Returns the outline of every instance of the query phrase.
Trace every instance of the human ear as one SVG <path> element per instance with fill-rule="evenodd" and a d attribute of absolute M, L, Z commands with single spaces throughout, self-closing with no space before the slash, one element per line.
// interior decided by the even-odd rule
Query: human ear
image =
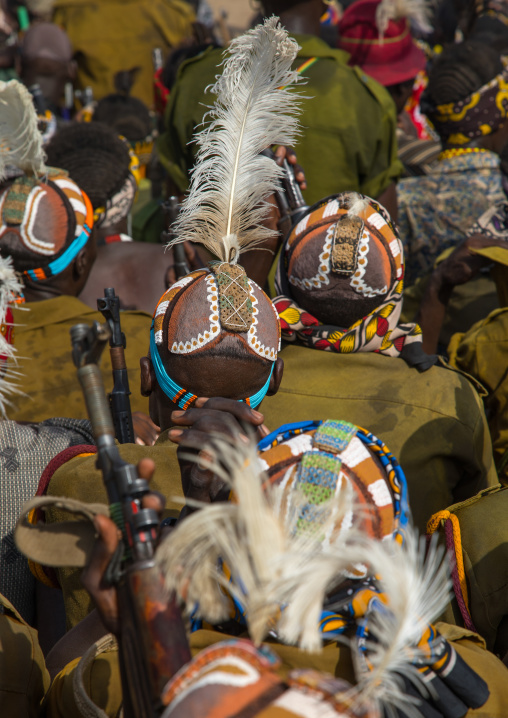
<path fill-rule="evenodd" d="M 141 388 L 140 388 L 142 396 L 149 397 L 155 389 L 155 375 L 151 359 L 147 356 L 140 358 L 140 368 Z"/>
<path fill-rule="evenodd" d="M 75 259 L 73 265 L 73 273 L 76 278 L 80 278 L 87 272 L 88 268 L 88 258 L 86 248 L 85 246 L 78 254 Z"/>
<path fill-rule="evenodd" d="M 275 365 L 270 380 L 269 387 L 267 393 L 268 396 L 273 396 L 278 392 L 283 375 L 284 363 L 282 359 L 278 358 L 275 363 Z"/>

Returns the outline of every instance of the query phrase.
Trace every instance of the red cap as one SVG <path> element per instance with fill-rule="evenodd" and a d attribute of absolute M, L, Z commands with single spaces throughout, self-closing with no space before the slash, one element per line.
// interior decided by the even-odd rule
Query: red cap
<path fill-rule="evenodd" d="M 349 65 L 359 65 L 364 72 L 385 86 L 401 83 L 412 79 L 425 67 L 426 61 L 425 53 L 417 47 L 412 38 L 409 21 L 405 18 L 389 20 L 382 39 L 376 23 L 376 12 L 380 4 L 380 0 L 358 0 L 346 9 L 339 23 L 339 48 L 350 53 Z"/>

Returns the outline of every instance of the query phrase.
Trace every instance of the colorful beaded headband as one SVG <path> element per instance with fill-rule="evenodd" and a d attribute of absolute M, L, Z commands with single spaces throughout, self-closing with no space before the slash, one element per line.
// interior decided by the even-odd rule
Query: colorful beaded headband
<path fill-rule="evenodd" d="M 65 270 L 87 243 L 90 237 L 93 224 L 93 209 L 90 201 L 87 195 L 83 191 L 81 192 L 86 209 L 86 217 L 81 231 L 78 235 L 58 258 L 51 262 L 45 268 L 38 268 L 24 271 L 23 275 L 34 281 L 41 281 L 58 274 Z"/>
<path fill-rule="evenodd" d="M 170 400 L 177 404 L 179 408 L 184 410 L 188 409 L 191 405 L 198 397 L 175 382 L 168 374 L 163 364 L 155 340 L 153 321 L 150 332 L 150 355 L 155 372 L 158 384 Z M 238 400 L 246 402 L 251 408 L 256 408 L 262 402 L 268 391 L 275 363 L 273 363 L 270 370 L 270 373 L 263 387 L 255 394 L 243 400 Z"/>

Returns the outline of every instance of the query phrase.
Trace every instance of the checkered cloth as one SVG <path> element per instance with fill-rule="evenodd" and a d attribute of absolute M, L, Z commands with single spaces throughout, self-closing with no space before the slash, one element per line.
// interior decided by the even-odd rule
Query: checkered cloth
<path fill-rule="evenodd" d="M 46 466 L 52 458 L 68 447 L 81 444 L 95 444 L 89 421 L 66 418 L 53 418 L 38 424 L 23 425 L 9 420 L 0 421 L 0 489 L 1 493 L 0 532 L 0 591 L 15 607 L 28 623 L 33 623 L 35 615 L 35 579 L 29 569 L 27 560 L 17 549 L 14 542 L 13 531 L 24 503 L 36 494 L 40 478 Z"/>

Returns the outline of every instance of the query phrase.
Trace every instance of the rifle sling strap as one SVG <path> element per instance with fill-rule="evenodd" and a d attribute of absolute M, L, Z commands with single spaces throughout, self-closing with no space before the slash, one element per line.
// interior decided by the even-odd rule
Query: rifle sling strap
<path fill-rule="evenodd" d="M 96 515 L 100 514 L 109 516 L 109 507 L 104 504 L 90 504 L 65 497 L 38 496 L 32 499 L 23 506 L 22 513 L 16 525 L 14 535 L 17 548 L 32 561 L 44 566 L 59 567 L 84 567 L 88 563 L 96 538 L 96 533 L 93 520 Z M 79 517 L 72 520 L 49 524 L 36 519 L 38 512 L 52 506 Z"/>
<path fill-rule="evenodd" d="M 107 634 L 100 639 L 91 646 L 82 657 L 73 675 L 73 685 L 74 699 L 77 707 L 80 713 L 80 718 L 108 718 L 108 714 L 94 703 L 88 694 L 85 687 L 85 683 L 89 683 L 89 679 L 85 681 L 85 673 L 99 655 L 106 652 L 118 650 L 118 645 L 115 637 L 111 634 Z M 124 713 L 122 709 L 120 716 Z"/>

